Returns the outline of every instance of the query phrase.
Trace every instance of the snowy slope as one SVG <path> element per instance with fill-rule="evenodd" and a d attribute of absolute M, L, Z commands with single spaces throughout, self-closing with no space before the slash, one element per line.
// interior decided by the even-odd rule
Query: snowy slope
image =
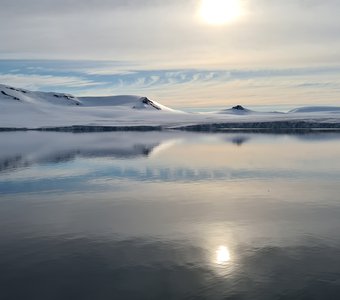
<path fill-rule="evenodd" d="M 69 106 L 73 106 L 80 105 L 79 100 L 73 96 L 68 94 L 54 93 L 33 92 L 23 89 L 19 89 L 3 85 L 0 84 L 0 99 L 6 103 L 7 102 L 11 101 L 11 102 L 15 101 L 20 103 L 35 104 L 45 105 L 46 104 Z"/>
<path fill-rule="evenodd" d="M 290 113 L 340 113 L 340 107 L 328 106 L 311 106 L 307 107 L 303 107 L 294 109 L 289 112 Z"/>
<path fill-rule="evenodd" d="M 164 115 L 174 115 L 183 114 L 183 112 L 174 110 L 149 99 L 145 97 L 127 95 L 123 96 L 97 97 L 84 97 L 78 98 L 68 94 L 56 93 L 33 92 L 28 90 L 16 88 L 4 85 L 0 85 L 0 128 L 33 128 L 61 126 L 84 125 L 88 126 L 99 125 L 112 125 L 116 126 L 115 122 L 119 122 L 119 125 L 154 125 L 153 120 L 157 123 L 157 119 L 161 120 L 164 119 Z M 137 124 L 133 119 L 138 119 Z M 144 118 L 148 124 L 144 124 Z"/>
<path fill-rule="evenodd" d="M 340 128 L 340 107 L 308 107 L 296 109 L 288 113 L 270 112 L 258 112 L 250 110 L 239 105 L 218 112 L 202 113 L 187 113 L 169 108 L 145 97 L 125 95 L 121 96 L 97 97 L 75 97 L 69 94 L 57 93 L 34 92 L 4 85 L 0 85 L 0 128 L 30 129 L 80 126 L 84 128 L 95 127 L 134 127 L 149 126 L 165 128 L 184 128 L 190 126 L 196 129 L 208 130 L 216 128 L 251 128 L 277 128 L 281 126 L 285 128 L 313 127 L 332 128 Z"/>
<path fill-rule="evenodd" d="M 0 98 L 2 102 L 7 103 L 15 101 L 21 103 L 31 104 L 48 105 L 71 106 L 84 106 L 88 107 L 105 106 L 117 106 L 136 109 L 156 110 L 175 111 L 145 97 L 126 95 L 121 96 L 99 97 L 87 97 L 77 98 L 69 94 L 58 93 L 32 92 L 27 90 L 15 88 L 0 84 Z"/>
<path fill-rule="evenodd" d="M 91 107 L 104 106 L 126 107 L 129 108 L 143 110 L 159 110 L 171 112 L 179 112 L 172 109 L 162 105 L 155 101 L 151 100 L 146 97 L 135 96 L 131 95 L 122 95 L 118 96 L 98 97 L 84 97 L 78 98 L 83 106 Z"/>

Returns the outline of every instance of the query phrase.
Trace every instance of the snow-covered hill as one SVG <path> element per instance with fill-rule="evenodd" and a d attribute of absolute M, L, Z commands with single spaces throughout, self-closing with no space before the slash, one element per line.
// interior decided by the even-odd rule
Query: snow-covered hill
<path fill-rule="evenodd" d="M 49 104 L 56 105 L 73 106 L 80 105 L 80 101 L 76 98 L 71 95 L 67 94 L 55 93 L 33 92 L 24 89 L 20 89 L 0 84 L 0 96 L 1 102 L 7 104 L 15 102 L 16 103 L 36 104 L 43 105 Z"/>
<path fill-rule="evenodd" d="M 7 104 L 11 102 L 31 104 L 46 105 L 71 106 L 86 106 L 84 107 L 110 106 L 123 107 L 144 110 L 159 110 L 176 112 L 175 111 L 154 101 L 150 100 L 146 97 L 127 95 L 103 97 L 84 97 L 78 98 L 69 94 L 57 93 L 35 92 L 29 91 L 24 89 L 20 89 L 0 84 L 0 98 L 3 103 Z"/>
<path fill-rule="evenodd" d="M 244 115 L 253 113 L 255 112 L 251 110 L 244 107 L 240 105 L 237 105 L 231 108 L 225 109 L 219 111 L 216 113 L 223 114 L 233 114 Z"/>
<path fill-rule="evenodd" d="M 202 113 L 188 113 L 172 109 L 146 97 L 125 95 L 121 96 L 97 97 L 75 97 L 69 94 L 57 93 L 35 92 L 24 89 L 12 87 L 5 85 L 0 85 L 0 129 L 58 129 L 62 128 L 66 130 L 74 128 L 81 130 L 130 129 L 139 129 L 143 128 L 152 129 L 181 128 L 197 130 L 209 130 L 235 128 L 326 128 L 340 128 L 340 107 L 310 107 L 298 108 L 287 113 L 271 112 L 257 112 L 238 105 L 218 112 Z"/>
<path fill-rule="evenodd" d="M 130 125 L 154 125 L 153 119 L 158 124 L 157 119 L 161 120 L 166 115 L 172 115 L 183 114 L 183 112 L 174 110 L 145 97 L 129 95 L 102 97 L 75 97 L 69 94 L 51 92 L 35 92 L 23 89 L 0 84 L 0 128 L 30 128 L 55 127 L 77 125 L 93 126 L 96 125 L 106 125 L 107 122 L 119 122 L 119 126 Z M 140 120 L 135 124 L 134 118 Z M 144 124 L 144 118 L 148 124 Z"/>

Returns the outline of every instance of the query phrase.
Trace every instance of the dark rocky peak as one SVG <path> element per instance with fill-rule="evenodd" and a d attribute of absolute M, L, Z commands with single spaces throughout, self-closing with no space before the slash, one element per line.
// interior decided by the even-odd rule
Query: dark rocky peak
<path fill-rule="evenodd" d="M 243 106 L 239 105 L 237 105 L 231 108 L 234 110 L 245 111 L 246 110 Z"/>
<path fill-rule="evenodd" d="M 161 108 L 154 103 L 154 102 L 150 100 L 146 97 L 142 97 L 141 99 L 142 103 L 149 105 L 158 110 L 161 110 Z"/>

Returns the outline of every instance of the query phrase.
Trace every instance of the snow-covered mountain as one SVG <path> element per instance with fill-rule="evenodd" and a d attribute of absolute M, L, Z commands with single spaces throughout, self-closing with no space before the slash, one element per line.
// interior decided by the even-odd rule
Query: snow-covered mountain
<path fill-rule="evenodd" d="M 154 125 L 159 122 L 156 120 L 169 119 L 169 115 L 174 115 L 183 114 L 183 112 L 172 109 L 161 104 L 146 97 L 128 95 L 101 97 L 78 97 L 68 94 L 52 92 L 38 92 L 9 86 L 0 84 L 0 128 L 29 128 L 56 127 L 77 125 L 94 126 L 111 126 L 113 122 L 119 122 L 119 126 L 132 125 L 140 126 L 143 125 Z"/>
<path fill-rule="evenodd" d="M 7 105 L 10 102 L 31 104 L 46 105 L 71 106 L 83 106 L 87 107 L 108 106 L 118 106 L 135 109 L 144 110 L 159 110 L 176 112 L 175 111 L 167 107 L 145 97 L 127 95 L 103 97 L 74 97 L 73 95 L 61 93 L 33 92 L 28 90 L 16 88 L 0 84 L 0 100 Z"/>
<path fill-rule="evenodd" d="M 0 130 L 9 129 L 38 129 L 42 128 L 72 130 L 76 127 L 81 131 L 113 129 L 157 129 L 182 128 L 196 130 L 210 130 L 234 128 L 319 128 L 340 128 L 340 107 L 306 107 L 298 108 L 287 113 L 271 112 L 259 112 L 251 110 L 239 105 L 221 111 L 206 113 L 189 113 L 172 109 L 146 97 L 128 95 L 101 97 L 76 97 L 69 94 L 50 92 L 36 92 L 0 84 Z"/>

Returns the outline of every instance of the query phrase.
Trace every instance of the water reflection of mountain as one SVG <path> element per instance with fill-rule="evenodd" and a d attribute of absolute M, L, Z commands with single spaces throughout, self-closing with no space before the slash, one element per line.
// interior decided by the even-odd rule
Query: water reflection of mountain
<path fill-rule="evenodd" d="M 173 137 L 171 136 L 150 133 L 146 134 L 134 133 L 106 133 L 84 134 L 56 133 L 40 133 L 12 132 L 10 133 L 2 133 L 0 139 L 0 172 L 26 167 L 35 164 L 61 163 L 71 161 L 79 157 L 90 158 L 132 159 L 139 157 L 147 157 L 159 146 Z"/>
<path fill-rule="evenodd" d="M 26 167 L 31 164 L 25 162 L 25 161 L 22 155 L 13 155 L 15 156 L 0 157 L 0 172 L 8 170 Z"/>
<path fill-rule="evenodd" d="M 336 131 L 332 132 L 312 132 L 303 134 L 301 133 L 295 135 L 296 138 L 300 140 L 307 141 L 305 142 L 309 141 L 313 142 L 318 141 L 322 142 L 323 141 L 340 140 L 340 133 Z"/>
<path fill-rule="evenodd" d="M 62 163 L 74 160 L 78 157 L 91 158 L 103 158 L 126 159 L 130 159 L 142 156 L 148 157 L 152 152 L 159 144 L 152 144 L 148 145 L 137 144 L 126 148 L 96 149 L 73 149 L 56 152 L 53 151 L 50 153 L 35 157 L 34 159 L 30 159 L 29 153 L 17 154 L 10 156 L 0 156 L 0 172 L 5 171 L 28 167 L 33 164 Z"/>
<path fill-rule="evenodd" d="M 227 133 L 211 134 L 192 133 L 182 132 L 108 132 L 77 134 L 69 133 L 46 132 L 5 132 L 0 134 L 0 172 L 27 167 L 36 164 L 61 163 L 74 160 L 79 157 L 90 158 L 132 159 L 140 157 L 147 157 L 153 154 L 157 154 L 175 145 L 179 142 L 189 143 L 204 140 L 209 137 L 208 141 L 212 141 L 231 144 L 237 146 L 243 146 L 253 140 L 265 138 L 271 139 L 281 137 L 279 135 Z M 323 141 L 340 139 L 340 134 L 336 133 L 312 133 L 306 134 L 293 135 L 295 138 L 303 141 L 313 141 L 318 140 Z"/>
<path fill-rule="evenodd" d="M 248 136 L 234 136 L 236 137 L 232 137 L 230 140 L 232 143 L 238 146 L 241 146 L 246 143 L 250 140 L 250 137 Z"/>
<path fill-rule="evenodd" d="M 142 156 L 148 156 L 152 153 L 153 149 L 160 144 L 154 144 L 146 145 L 140 144 L 136 144 L 125 148 L 120 147 L 107 149 L 81 149 L 66 151 L 64 152 L 52 153 L 49 155 L 42 157 L 39 161 L 39 163 L 60 163 L 64 162 L 71 161 L 78 157 L 89 158 L 107 158 L 124 159 L 128 159 L 137 157 Z"/>
<path fill-rule="evenodd" d="M 226 142 L 230 143 L 230 142 L 238 146 L 241 146 L 245 144 L 250 142 L 250 140 L 255 139 L 261 137 L 265 137 L 278 138 L 286 135 L 289 136 L 294 136 L 296 139 L 307 142 L 310 141 L 310 142 L 321 141 L 319 142 L 325 141 L 340 140 L 340 133 L 336 131 L 330 132 L 318 132 L 304 131 L 306 132 L 301 131 L 295 132 L 291 131 L 289 132 L 285 132 L 277 133 L 273 134 L 268 132 L 268 134 L 255 132 L 246 134 L 227 134 L 227 137 L 225 139 Z"/>

